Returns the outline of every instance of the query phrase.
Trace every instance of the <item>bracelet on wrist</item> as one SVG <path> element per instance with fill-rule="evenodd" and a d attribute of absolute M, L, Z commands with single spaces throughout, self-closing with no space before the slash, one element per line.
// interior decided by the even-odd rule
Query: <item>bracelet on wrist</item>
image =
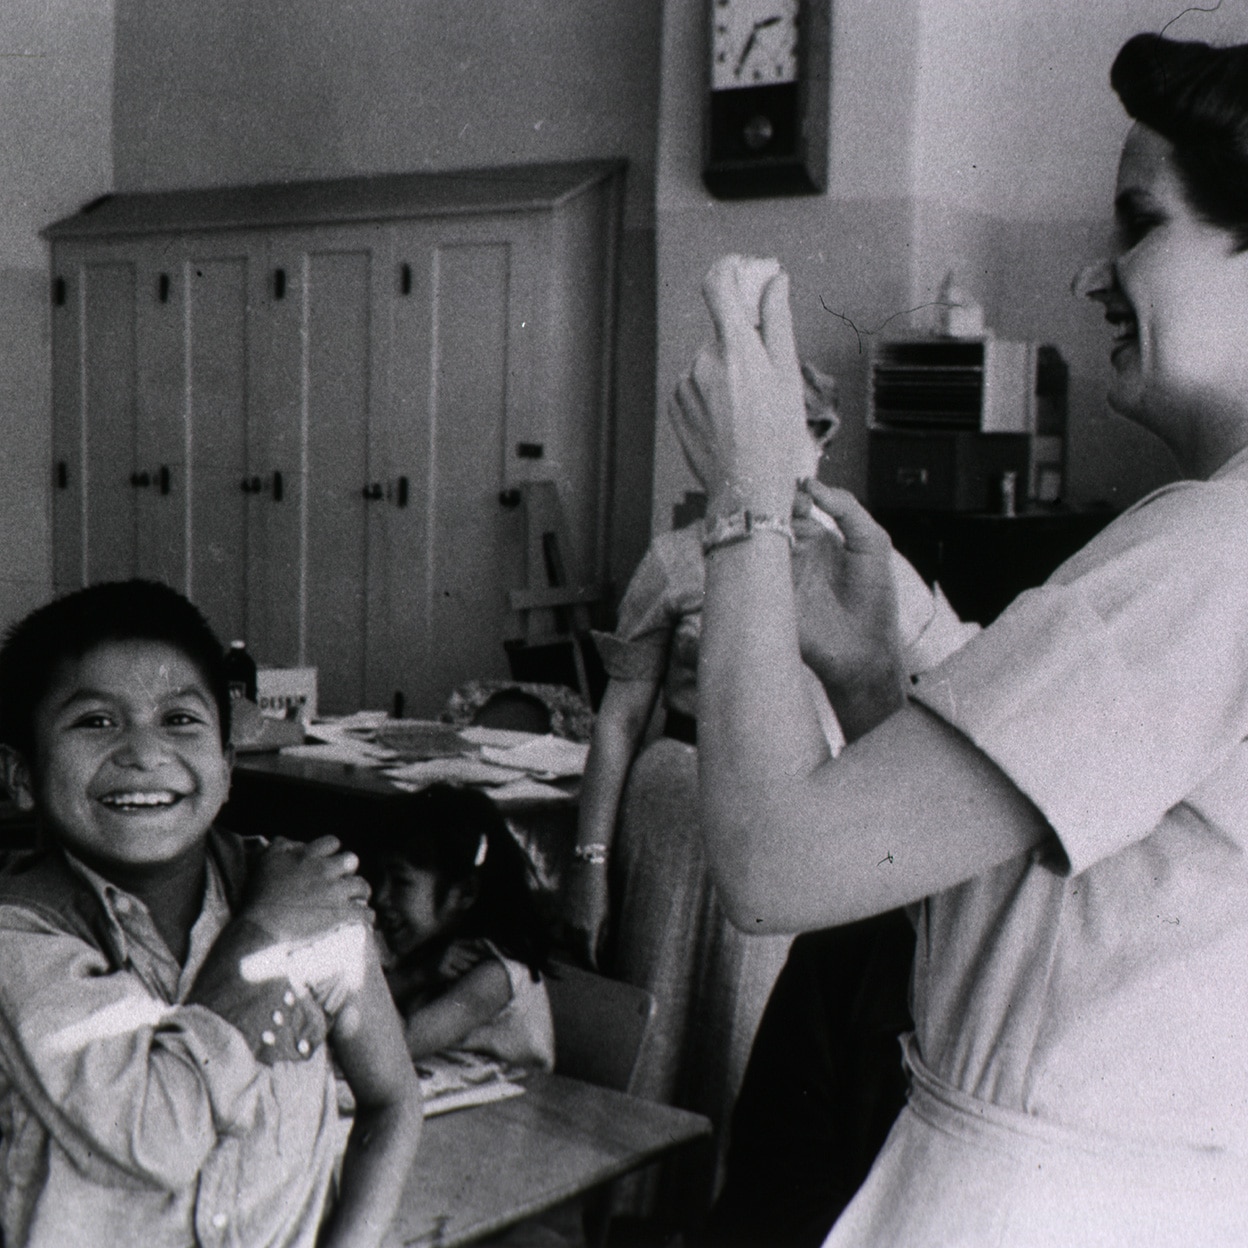
<path fill-rule="evenodd" d="M 573 847 L 572 854 L 574 860 L 588 865 L 601 866 L 606 865 L 610 848 L 604 843 L 591 843 L 584 845 L 577 845 Z"/>
<path fill-rule="evenodd" d="M 788 518 L 776 516 L 744 508 L 725 515 L 707 519 L 704 524 L 702 547 L 704 555 L 718 548 L 744 541 L 761 532 L 772 533 L 785 537 L 791 548 L 794 544 L 794 533 Z"/>

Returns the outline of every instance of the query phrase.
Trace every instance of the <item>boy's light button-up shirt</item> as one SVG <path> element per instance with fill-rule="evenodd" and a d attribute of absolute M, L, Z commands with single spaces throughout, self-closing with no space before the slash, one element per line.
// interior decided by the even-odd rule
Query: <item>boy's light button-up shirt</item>
<path fill-rule="evenodd" d="M 186 963 L 180 966 L 160 936 L 144 904 L 70 857 L 70 865 L 99 900 L 114 955 L 121 954 L 118 970 L 101 949 L 44 914 L 20 905 L 0 905 L 0 1222 L 8 1247 L 80 1245 L 310 1246 L 315 1244 L 340 1140 L 335 1082 L 326 1046 L 320 1045 L 303 1061 L 257 1062 L 242 1034 L 209 1008 L 183 1004 L 196 976 L 230 914 L 222 879 L 210 855 L 202 910 L 192 930 Z"/>

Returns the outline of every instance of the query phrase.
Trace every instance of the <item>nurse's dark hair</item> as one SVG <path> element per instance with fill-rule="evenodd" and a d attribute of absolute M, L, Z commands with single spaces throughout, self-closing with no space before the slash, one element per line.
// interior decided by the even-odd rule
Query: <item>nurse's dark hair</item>
<path fill-rule="evenodd" d="M 1201 217 L 1233 235 L 1237 251 L 1248 250 L 1248 44 L 1217 47 L 1202 42 L 1173 40 L 1147 33 L 1134 36 L 1120 50 L 1111 70 L 1111 84 L 1129 115 L 1171 142 L 1189 204 Z"/>
<path fill-rule="evenodd" d="M 230 738 L 230 703 L 224 653 L 221 643 L 200 611 L 180 593 L 161 583 L 138 579 L 97 584 L 61 596 L 33 611 L 8 629 L 0 650 L 0 742 L 20 752 L 31 765 L 36 765 L 34 724 L 38 707 L 50 688 L 61 662 L 79 659 L 104 643 L 142 641 L 166 644 L 186 657 L 201 675 L 217 707 L 222 744 Z"/>

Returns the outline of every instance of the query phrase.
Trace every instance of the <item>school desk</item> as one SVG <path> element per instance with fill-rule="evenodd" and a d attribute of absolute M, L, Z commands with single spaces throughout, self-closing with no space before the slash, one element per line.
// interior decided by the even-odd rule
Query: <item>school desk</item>
<path fill-rule="evenodd" d="M 367 850 L 369 830 L 387 805 L 403 792 L 380 772 L 370 767 L 325 760 L 294 757 L 273 752 L 239 755 L 234 767 L 230 798 L 218 817 L 219 825 L 239 833 L 305 840 L 332 834 L 350 849 Z M 499 803 L 528 850 L 545 889 L 556 896 L 575 841 L 577 812 L 577 782 L 564 780 L 565 796 L 555 801 L 519 800 Z"/>
<path fill-rule="evenodd" d="M 708 1144 L 712 1126 L 706 1117 L 563 1076 L 535 1074 L 528 1077 L 524 1095 L 439 1115 L 426 1121 L 417 1157 L 404 1190 L 401 1206 L 385 1242 L 387 1248 L 446 1247 L 472 1242 L 589 1192 L 676 1149 Z"/>

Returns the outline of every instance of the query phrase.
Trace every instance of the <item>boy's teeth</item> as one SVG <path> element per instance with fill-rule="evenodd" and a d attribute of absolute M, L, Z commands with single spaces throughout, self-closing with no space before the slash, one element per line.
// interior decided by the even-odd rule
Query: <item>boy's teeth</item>
<path fill-rule="evenodd" d="M 146 806 L 151 807 L 172 805 L 177 796 L 167 791 L 162 792 L 141 792 L 109 794 L 102 798 L 103 802 L 111 806 Z"/>

